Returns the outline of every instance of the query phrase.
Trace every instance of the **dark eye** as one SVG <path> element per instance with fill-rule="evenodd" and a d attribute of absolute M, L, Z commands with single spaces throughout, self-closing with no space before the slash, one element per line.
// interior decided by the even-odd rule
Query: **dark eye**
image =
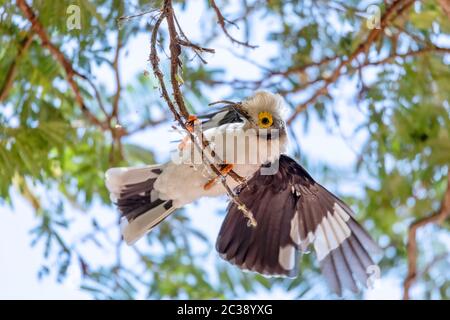
<path fill-rule="evenodd" d="M 262 124 L 266 125 L 269 124 L 270 120 L 266 117 L 265 117 L 261 120 Z"/>

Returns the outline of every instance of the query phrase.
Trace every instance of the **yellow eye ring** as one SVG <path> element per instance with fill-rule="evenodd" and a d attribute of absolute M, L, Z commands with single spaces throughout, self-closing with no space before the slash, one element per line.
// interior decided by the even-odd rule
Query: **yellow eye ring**
<path fill-rule="evenodd" d="M 271 127 L 273 123 L 273 118 L 271 113 L 264 111 L 265 112 L 260 112 L 258 115 L 258 126 L 261 128 L 265 129 Z"/>

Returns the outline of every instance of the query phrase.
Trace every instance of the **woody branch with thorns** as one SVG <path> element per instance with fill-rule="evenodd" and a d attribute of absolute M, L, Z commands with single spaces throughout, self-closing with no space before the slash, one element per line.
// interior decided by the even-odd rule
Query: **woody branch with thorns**
<path fill-rule="evenodd" d="M 240 210 L 248 220 L 250 226 L 256 227 L 257 223 L 252 213 L 228 185 L 225 178 L 228 174 L 235 180 L 240 183 L 244 183 L 245 179 L 237 174 L 232 170 L 232 165 L 227 165 L 222 168 L 218 168 L 212 159 L 217 159 L 214 153 L 209 147 L 208 141 L 203 137 L 203 133 L 199 132 L 197 138 L 194 133 L 193 128 L 197 120 L 196 116 L 189 114 L 186 107 L 183 96 L 180 89 L 180 84 L 178 75 L 182 64 L 180 57 L 182 51 L 181 47 L 188 47 L 192 49 L 203 62 L 205 62 L 201 56 L 203 52 L 214 53 L 215 49 L 205 48 L 192 43 L 186 36 L 182 30 L 176 18 L 171 0 L 166 0 L 152 31 L 151 40 L 151 45 L 150 60 L 154 74 L 158 80 L 162 97 L 166 102 L 175 119 L 184 130 L 196 149 L 201 153 L 205 166 L 209 167 L 217 176 L 232 201 L 237 205 Z M 170 68 L 170 80 L 175 104 L 170 97 L 164 81 L 164 76 L 159 67 L 159 58 L 156 46 L 159 28 L 165 19 L 169 30 Z M 204 187 L 207 188 L 216 181 L 213 179 Z M 216 12 L 220 12 L 217 8 Z"/>

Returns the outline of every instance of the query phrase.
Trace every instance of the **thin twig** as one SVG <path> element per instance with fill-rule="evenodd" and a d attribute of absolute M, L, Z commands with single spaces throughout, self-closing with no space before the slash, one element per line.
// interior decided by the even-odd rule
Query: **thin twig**
<path fill-rule="evenodd" d="M 417 278 L 421 278 L 428 274 L 433 267 L 440 262 L 446 259 L 450 256 L 450 252 L 444 252 L 434 257 L 423 269 L 417 277 Z"/>
<path fill-rule="evenodd" d="M 389 7 L 386 10 L 380 20 L 380 28 L 375 28 L 371 30 L 364 42 L 361 42 L 359 46 L 349 55 L 347 59 L 342 60 L 329 77 L 325 78 L 324 83 L 309 99 L 297 106 L 295 110 L 287 121 L 287 124 L 291 124 L 295 119 L 297 115 L 303 111 L 310 105 L 314 103 L 319 97 L 328 93 L 328 89 L 331 84 L 337 81 L 340 76 L 343 69 L 349 65 L 362 53 L 366 52 L 370 47 L 383 33 L 389 22 L 397 17 L 414 3 L 414 0 L 408 0 L 402 1 L 400 0 L 395 2 Z"/>
<path fill-rule="evenodd" d="M 440 207 L 438 211 L 431 215 L 417 220 L 410 225 L 408 235 L 407 253 L 408 257 L 408 273 L 403 286 L 403 299 L 407 301 L 410 297 L 410 289 L 416 279 L 418 274 L 417 269 L 417 243 L 416 234 L 418 229 L 430 224 L 442 224 L 450 215 L 450 171 L 447 177 L 447 186 L 445 194 Z"/>
<path fill-rule="evenodd" d="M 234 79 L 229 81 L 217 80 L 211 80 L 206 82 L 212 85 L 230 85 L 237 89 L 248 89 L 255 90 L 262 87 L 268 87 L 274 83 L 270 81 L 275 77 L 288 77 L 291 75 L 302 73 L 313 67 L 321 67 L 340 58 L 339 56 L 326 57 L 319 61 L 301 65 L 299 66 L 293 66 L 283 70 L 271 70 L 252 61 L 248 61 L 245 56 L 235 55 L 235 56 L 248 62 L 265 71 L 264 76 L 259 80 L 244 80 Z M 411 56 L 417 56 L 432 52 L 450 53 L 450 48 L 445 48 L 439 47 L 429 42 L 419 39 L 420 43 L 424 43 L 425 47 L 421 49 L 404 53 L 396 53 L 380 60 L 371 62 L 366 58 L 363 63 L 358 63 L 357 69 L 359 73 L 363 68 L 369 66 L 375 66 L 389 63 L 397 58 L 405 58 Z M 282 89 L 277 92 L 284 96 L 296 92 L 298 92 L 319 82 L 327 80 L 324 76 L 319 76 L 316 78 L 295 86 L 293 89 Z M 320 94 L 318 91 L 318 95 L 311 96 L 311 99 L 303 103 L 306 107 L 317 99 Z M 322 94 L 328 92 L 322 90 Z"/>
<path fill-rule="evenodd" d="M 333 56 L 331 57 L 326 57 L 319 61 L 310 63 L 304 64 L 300 66 L 294 66 L 287 69 L 283 71 L 271 71 L 267 73 L 267 76 L 274 76 L 278 75 L 283 76 L 287 76 L 293 74 L 301 73 L 306 71 L 308 69 L 314 67 L 319 67 L 330 62 L 337 60 L 340 56 Z"/>
<path fill-rule="evenodd" d="M 215 51 L 214 49 L 202 47 L 191 42 L 186 41 L 181 39 L 178 39 L 177 41 L 180 45 L 188 47 L 190 47 L 196 51 L 202 52 L 215 53 Z"/>
<path fill-rule="evenodd" d="M 186 35 L 181 27 L 180 23 L 179 23 L 177 18 L 176 15 L 173 15 L 175 22 L 180 34 L 183 39 L 177 39 L 177 42 L 181 45 L 186 47 L 190 47 L 201 61 L 202 63 L 207 64 L 207 61 L 203 58 L 201 54 L 204 52 L 212 53 L 216 53 L 214 49 L 202 47 L 198 45 L 191 42 Z"/>
<path fill-rule="evenodd" d="M 93 124 L 96 125 L 104 130 L 109 130 L 109 123 L 100 121 L 87 107 L 81 94 L 81 91 L 77 83 L 74 78 L 77 74 L 71 64 L 60 50 L 52 43 L 43 26 L 40 22 L 30 6 L 26 2 L 25 0 L 16 0 L 17 5 L 24 15 L 26 19 L 30 22 L 34 31 L 42 41 L 42 45 L 48 49 L 57 61 L 58 61 L 65 71 L 67 80 L 71 88 L 75 95 L 75 99 L 85 117 Z"/>
<path fill-rule="evenodd" d="M 8 70 L 3 84 L 0 90 L 0 103 L 8 96 L 9 92 L 13 85 L 16 74 L 18 63 L 28 49 L 31 44 L 34 35 L 34 31 L 30 30 L 20 44 L 15 58 Z"/>
<path fill-rule="evenodd" d="M 121 80 L 119 62 L 122 45 L 121 32 L 120 27 L 117 31 L 116 48 L 113 61 L 112 62 L 112 66 L 115 78 L 116 87 L 116 91 L 113 98 L 111 115 L 108 120 L 111 126 L 112 143 L 111 152 L 111 156 L 114 157 L 114 149 L 116 145 L 118 150 L 121 158 L 124 157 L 123 153 L 123 149 L 122 142 L 121 138 L 126 132 L 121 125 L 119 119 L 119 105 L 121 94 L 122 87 L 121 84 Z M 114 122 L 116 125 L 112 126 Z"/>
<path fill-rule="evenodd" d="M 450 48 L 444 48 L 436 46 L 431 46 L 433 47 L 427 47 L 412 51 L 409 51 L 405 53 L 401 54 L 394 54 L 380 60 L 371 62 L 368 62 L 362 65 L 362 67 L 369 66 L 373 66 L 385 64 L 389 63 L 397 58 L 402 58 L 418 56 L 428 53 L 432 52 L 443 53 L 450 53 Z"/>
<path fill-rule="evenodd" d="M 168 118 L 165 117 L 157 120 L 155 120 L 149 119 L 151 120 L 144 121 L 137 127 L 126 131 L 125 135 L 131 135 L 144 130 L 150 127 L 153 127 L 168 121 Z"/>
<path fill-rule="evenodd" d="M 151 63 L 153 71 L 155 75 L 159 82 L 162 97 L 163 97 L 174 116 L 176 121 L 183 127 L 184 123 L 176 110 L 174 105 L 170 97 L 165 84 L 163 74 L 159 67 L 159 59 L 156 47 L 157 37 L 160 26 L 164 19 L 166 14 L 164 10 L 163 10 L 156 21 L 152 32 L 151 39 L 151 50 L 149 59 Z"/>
<path fill-rule="evenodd" d="M 111 118 L 117 120 L 118 116 L 119 108 L 119 104 L 121 93 L 121 81 L 119 63 L 120 53 L 122 46 L 121 32 L 119 29 L 117 32 L 116 48 L 113 62 L 112 64 L 114 72 L 116 85 L 116 90 L 113 101 L 112 108 Z"/>
<path fill-rule="evenodd" d="M 173 93 L 174 98 L 179 111 L 186 121 L 189 117 L 189 113 L 187 110 L 180 88 L 180 84 L 178 80 L 180 79 L 179 70 L 182 64 L 180 59 L 181 51 L 181 47 L 178 41 L 178 33 L 177 33 L 172 5 L 172 0 L 167 0 L 169 1 L 165 1 L 165 8 L 164 6 L 166 20 L 168 27 L 170 38 L 169 36 L 170 44 L 169 42 L 170 58 L 170 79 L 172 87 Z"/>
<path fill-rule="evenodd" d="M 160 87 L 162 96 L 166 102 L 175 119 L 188 135 L 196 149 L 200 152 L 205 163 L 205 168 L 209 167 L 216 175 L 220 177 L 220 181 L 225 189 L 230 198 L 238 207 L 249 220 L 250 225 L 254 226 L 258 225 L 252 214 L 228 185 L 226 181 L 226 176 L 222 175 L 214 163 L 209 159 L 208 155 L 215 158 L 214 152 L 210 151 L 208 147 L 208 143 L 201 132 L 199 134 L 200 145 L 192 132 L 187 127 L 186 123 L 189 118 L 189 114 L 186 108 L 183 97 L 180 90 L 178 79 L 178 69 L 181 64 L 179 57 L 181 53 L 181 48 L 178 42 L 178 34 L 176 28 L 174 14 L 171 0 L 165 0 L 163 9 L 155 24 L 151 37 L 151 45 L 150 60 L 154 74 L 158 80 Z M 167 88 L 164 81 L 164 77 L 159 67 L 159 59 L 156 47 L 157 37 L 159 29 L 165 18 L 168 25 L 170 40 L 171 83 L 175 101 L 178 111 L 169 95 Z M 205 149 L 209 152 L 204 152 Z"/>
<path fill-rule="evenodd" d="M 221 12 L 215 1 L 216 0 L 210 0 L 211 7 L 212 7 L 216 14 L 218 21 L 218 23 L 226 36 L 228 37 L 231 42 L 247 47 L 252 49 L 257 48 L 257 46 L 249 44 L 248 42 L 245 42 L 238 40 L 231 35 L 229 33 L 226 27 L 226 23 L 234 24 L 234 23 L 226 19 Z"/>
<path fill-rule="evenodd" d="M 152 9 L 150 10 L 144 11 L 133 15 L 123 16 L 119 17 L 117 20 L 118 22 L 127 21 L 128 21 L 135 18 L 144 16 L 145 15 L 156 12 L 159 10 L 157 9 Z"/>
<path fill-rule="evenodd" d="M 90 78 L 85 75 L 80 73 L 77 71 L 75 71 L 77 76 L 85 80 L 90 86 L 93 89 L 95 97 L 97 101 L 97 103 L 100 109 L 107 119 L 109 116 L 109 115 L 103 103 L 100 92 L 94 83 Z"/>
<path fill-rule="evenodd" d="M 448 0 L 438 0 L 438 2 L 441 7 L 441 8 L 443 11 L 447 16 L 450 21 L 450 1 Z"/>

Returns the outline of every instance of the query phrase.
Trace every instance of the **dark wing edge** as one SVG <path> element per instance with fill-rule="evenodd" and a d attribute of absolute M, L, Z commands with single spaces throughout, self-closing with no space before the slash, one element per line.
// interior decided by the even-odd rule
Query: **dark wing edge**
<path fill-rule="evenodd" d="M 244 122 L 247 117 L 246 113 L 237 106 L 226 105 L 225 107 L 217 108 L 214 111 L 196 116 L 201 121 L 203 130 L 206 130 L 224 125 L 225 124 L 237 123 Z"/>
<path fill-rule="evenodd" d="M 248 227 L 243 215 L 234 203 L 230 203 L 227 214 L 220 230 L 216 244 L 216 248 L 221 257 L 244 270 L 257 272 L 267 276 L 282 276 L 295 277 L 298 273 L 298 252 L 305 252 L 311 244 L 314 247 L 321 269 L 331 289 L 340 296 L 345 288 L 355 292 L 359 291 L 357 282 L 367 286 L 369 277 L 369 267 L 376 265 L 368 252 L 379 252 L 379 248 L 364 229 L 356 222 L 353 212 L 345 203 L 319 184 L 294 160 L 282 154 L 279 160 L 279 171 L 273 175 L 263 175 L 258 171 L 239 191 L 239 197 L 253 214 L 258 224 L 256 228 Z"/>

